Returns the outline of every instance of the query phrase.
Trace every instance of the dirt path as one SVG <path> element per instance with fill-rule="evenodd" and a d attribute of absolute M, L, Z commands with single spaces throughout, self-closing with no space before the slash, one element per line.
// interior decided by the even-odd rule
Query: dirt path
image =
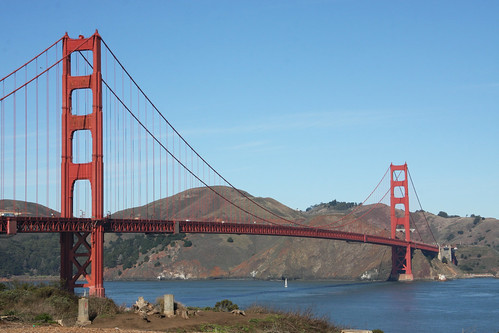
<path fill-rule="evenodd" d="M 172 332 L 178 329 L 186 330 L 188 332 L 197 332 L 196 328 L 204 324 L 213 324 L 225 326 L 241 325 L 248 324 L 249 320 L 254 319 L 264 319 L 267 315 L 263 314 L 249 313 L 245 316 L 223 312 L 201 311 L 195 316 L 185 319 L 178 316 L 171 318 L 161 318 L 158 316 L 149 316 L 147 321 L 143 319 L 138 315 L 133 313 L 120 314 L 103 318 L 98 318 L 93 321 L 91 325 L 82 328 L 72 327 L 62 327 L 58 325 L 42 326 L 37 326 L 13 323 L 5 323 L 0 325 L 0 331 L 18 333 L 25 332 L 29 333 L 33 332 L 45 332 L 56 333 L 61 332 L 65 333 L 69 332 L 80 333 L 107 332 L 121 333 L 154 332 Z"/>

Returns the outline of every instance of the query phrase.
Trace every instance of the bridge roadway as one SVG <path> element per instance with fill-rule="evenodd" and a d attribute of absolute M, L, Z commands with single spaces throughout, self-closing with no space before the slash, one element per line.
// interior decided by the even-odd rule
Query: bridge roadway
<path fill-rule="evenodd" d="M 19 216 L 15 217 L 8 217 L 2 216 L 0 220 L 0 234 L 33 233 L 87 232 L 91 232 L 95 225 L 103 224 L 104 232 L 111 233 L 193 233 L 216 234 L 239 234 L 300 237 L 339 240 L 399 247 L 405 247 L 409 245 L 414 249 L 419 249 L 430 252 L 438 253 L 438 246 L 418 242 L 395 239 L 380 236 L 338 231 L 313 227 L 285 226 L 268 224 L 250 223 L 216 222 L 185 220 L 178 221 L 172 220 L 148 220 L 126 219 L 110 219 L 106 218 L 98 220 L 87 218 L 26 217 Z"/>

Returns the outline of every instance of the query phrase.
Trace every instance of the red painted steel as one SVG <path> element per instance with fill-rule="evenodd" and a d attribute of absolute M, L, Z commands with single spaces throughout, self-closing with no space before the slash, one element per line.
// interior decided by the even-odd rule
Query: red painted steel
<path fill-rule="evenodd" d="M 92 231 L 96 224 L 101 225 L 104 233 L 179 233 L 238 234 L 282 236 L 328 239 L 367 243 L 403 248 L 419 249 L 430 252 L 438 253 L 438 246 L 412 241 L 408 242 L 403 239 L 390 238 L 378 236 L 309 227 L 298 227 L 248 223 L 229 223 L 198 221 L 148 220 L 126 219 L 103 219 L 98 221 L 90 219 L 68 218 L 49 218 L 23 217 L 9 218 L 17 221 L 17 233 L 55 232 L 74 232 L 87 233 Z M 6 233 L 6 217 L 0 217 L 0 233 Z M 178 225 L 178 231 L 174 230 Z"/>
<path fill-rule="evenodd" d="M 63 97 L 62 106 L 62 152 L 61 175 L 61 216 L 68 219 L 73 217 L 73 194 L 75 182 L 79 180 L 89 180 L 91 186 L 92 200 L 92 220 L 99 221 L 103 216 L 103 165 L 102 86 L 101 63 L 101 38 L 97 31 L 89 38 L 72 39 L 66 34 L 63 38 L 63 68 L 62 93 Z M 68 231 L 60 234 L 61 250 L 61 279 L 66 282 L 68 289 L 72 290 L 79 285 L 75 281 L 82 276 L 89 282 L 83 285 L 89 288 L 90 294 L 104 298 L 105 292 L 103 286 L 103 228 L 97 224 L 91 229 L 91 245 L 88 249 L 89 255 L 86 262 L 82 265 L 75 259 L 78 248 L 83 243 L 78 241 L 74 244 L 76 238 L 81 238 L 83 234 L 79 234 L 80 231 Z M 92 161 L 88 163 L 73 163 L 73 134 L 79 130 L 89 130 L 92 136 Z M 73 52 L 89 50 L 93 55 L 92 74 L 85 76 L 71 76 L 71 56 Z M 85 115 L 76 115 L 72 113 L 72 92 L 78 89 L 92 89 L 92 112 Z M 76 274 L 73 274 L 73 266 L 76 266 Z M 91 272 L 86 270 L 90 264 Z M 68 252 L 70 248 L 74 250 Z"/>
<path fill-rule="evenodd" d="M 390 168 L 391 176 L 390 189 L 391 187 L 390 204 L 391 234 L 391 239 L 396 239 L 398 226 L 402 226 L 404 230 L 405 236 L 406 246 L 392 247 L 392 270 L 391 274 L 393 279 L 398 279 L 400 274 L 404 274 L 404 279 L 413 280 L 412 267 L 412 248 L 410 244 L 410 221 L 409 200 L 407 163 L 403 165 L 395 165 L 391 164 Z M 403 216 L 400 216 L 400 210 L 398 206 L 403 206 Z"/>

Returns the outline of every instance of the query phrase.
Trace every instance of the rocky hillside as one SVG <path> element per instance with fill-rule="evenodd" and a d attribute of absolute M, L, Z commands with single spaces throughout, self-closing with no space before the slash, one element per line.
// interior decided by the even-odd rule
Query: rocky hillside
<path fill-rule="evenodd" d="M 360 279 L 383 280 L 388 278 L 391 266 L 391 251 L 389 247 L 339 241 L 284 237 L 236 235 L 205 235 L 201 234 L 157 235 L 105 234 L 105 279 L 138 279 L 243 278 L 278 279 L 285 277 L 292 279 Z M 438 243 L 455 246 L 458 266 L 442 263 L 436 259 L 425 257 L 419 250 L 414 253 L 413 267 L 415 278 L 434 278 L 440 273 L 455 277 L 464 273 L 499 273 L 499 228 L 496 219 L 478 217 L 449 217 L 445 214 L 434 215 L 423 211 L 411 213 L 411 223 L 417 226 L 412 239 L 430 241 L 434 235 Z M 372 234 L 389 235 L 389 206 L 362 206 L 352 203 L 333 202 L 313 206 L 305 212 L 291 209 L 270 198 L 252 198 L 268 210 L 292 220 L 298 220 L 307 225 L 323 225 L 337 221 L 342 217 L 343 230 L 355 230 Z M 181 218 L 218 216 L 226 203 L 207 189 L 193 189 L 169 198 L 124 212 L 118 212 L 114 216 L 165 216 L 175 208 Z M 1 276 L 23 273 L 34 274 L 40 271 L 41 267 L 34 268 L 19 256 L 20 248 L 35 253 L 39 252 L 25 244 L 38 244 L 28 240 L 35 235 L 20 235 L 8 238 L 2 236 L 0 248 L 0 271 Z M 241 206 L 249 205 L 233 189 L 224 188 L 224 195 L 234 196 Z M 58 237 L 51 235 L 54 246 L 43 245 L 55 253 L 47 255 L 58 258 Z M 199 209 L 199 199 L 210 202 L 210 210 Z M 19 260 L 24 263 L 11 272 L 8 267 Z M 362 216 L 369 210 L 368 214 L 353 225 L 347 223 Z M 12 259 L 8 263 L 5 258 Z"/>
<path fill-rule="evenodd" d="M 391 262 L 391 250 L 387 247 L 338 241 L 284 237 L 236 235 L 211 235 L 191 234 L 180 241 L 157 245 L 140 253 L 133 267 L 114 266 L 106 271 L 106 279 L 149 279 L 153 278 L 176 279 L 205 278 L 242 278 L 279 279 L 283 277 L 302 279 L 367 279 L 384 280 L 389 277 Z M 499 269 L 499 245 L 496 240 L 499 230 L 496 219 L 445 217 L 419 211 L 411 214 L 411 222 L 417 226 L 412 239 L 430 241 L 435 237 L 437 243 L 457 246 L 458 267 L 427 258 L 418 250 L 414 255 L 414 272 L 416 278 L 435 278 L 439 273 L 454 276 L 466 273 L 497 273 Z M 286 217 L 310 225 L 325 225 L 344 217 L 342 230 L 358 230 L 381 235 L 389 235 L 389 208 L 385 206 L 360 206 L 354 203 L 333 202 L 313 206 L 305 212 L 293 210 L 270 198 L 253 198 L 268 209 Z M 168 207 L 174 202 L 187 210 L 197 207 L 193 197 L 205 198 L 210 193 L 193 193 L 181 193 L 175 200 L 169 199 L 169 203 L 155 202 L 155 214 L 162 214 L 159 207 Z M 144 214 L 153 210 L 152 205 L 135 208 L 135 214 Z M 347 222 L 364 215 L 368 209 L 370 213 L 353 226 L 349 226 Z M 213 198 L 215 211 L 221 208 L 222 203 Z"/>

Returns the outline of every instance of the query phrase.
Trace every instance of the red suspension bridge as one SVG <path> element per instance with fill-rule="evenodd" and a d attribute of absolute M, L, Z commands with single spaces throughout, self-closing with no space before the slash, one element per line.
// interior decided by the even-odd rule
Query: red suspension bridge
<path fill-rule="evenodd" d="M 407 165 L 391 165 L 376 188 L 363 203 L 341 218 L 320 225 L 290 218 L 234 186 L 210 165 L 177 131 L 151 101 L 97 32 L 89 38 L 70 39 L 67 34 L 28 62 L 1 79 L 0 161 L 0 233 L 11 235 L 19 233 L 60 233 L 60 276 L 70 291 L 77 287 L 88 287 L 91 295 L 104 297 L 103 276 L 104 233 L 207 233 L 269 235 L 317 238 L 377 244 L 392 247 L 392 278 L 412 279 L 411 254 L 414 249 L 435 253 L 439 249 L 433 237 L 432 243 L 411 239 L 411 229 L 419 230 L 409 213 L 409 175 Z M 390 231 L 370 223 L 376 209 L 382 206 L 390 207 Z M 388 190 L 383 189 L 382 182 L 389 182 Z"/>

